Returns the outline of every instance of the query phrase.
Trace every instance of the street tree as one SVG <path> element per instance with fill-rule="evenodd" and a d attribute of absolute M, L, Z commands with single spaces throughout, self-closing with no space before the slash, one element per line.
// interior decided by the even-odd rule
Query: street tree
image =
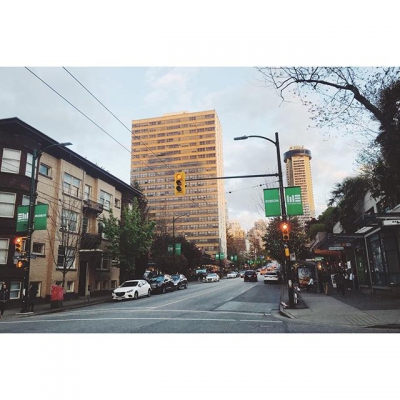
<path fill-rule="evenodd" d="M 113 215 L 112 208 L 108 218 L 103 216 L 104 229 L 104 233 L 110 243 L 106 246 L 114 258 L 120 262 L 120 279 L 125 280 L 131 276 L 144 275 L 137 271 L 137 265 L 139 258 L 148 254 L 152 243 L 155 223 L 142 214 L 138 199 L 135 197 L 130 205 L 125 205 L 122 210 L 121 221 Z"/>
<path fill-rule="evenodd" d="M 379 122 L 385 129 L 389 127 L 391 123 L 380 106 L 379 101 L 379 94 L 386 88 L 391 86 L 400 76 L 400 67 L 371 68 L 357 67 L 258 67 L 257 70 L 261 73 L 267 87 L 273 88 L 283 101 L 298 98 L 304 105 L 308 107 L 315 125 L 320 128 L 337 128 L 344 132 L 348 132 L 354 134 L 359 131 L 364 135 L 372 134 L 374 140 L 377 133 L 377 126 L 372 128 L 370 123 L 372 119 Z"/>
<path fill-rule="evenodd" d="M 357 175 L 357 176 L 345 178 L 341 183 L 337 183 L 331 193 L 331 197 L 327 205 L 335 207 L 334 218 L 339 222 L 346 233 L 354 233 L 357 229 L 355 222 L 359 215 L 358 208 L 360 202 L 369 189 L 371 189 L 371 181 L 365 175 Z"/>
<path fill-rule="evenodd" d="M 267 227 L 267 231 L 263 238 L 265 244 L 265 248 L 269 253 L 270 258 L 278 260 L 281 264 L 284 260 L 284 243 L 282 238 L 281 221 L 279 218 L 272 218 Z M 297 259 L 301 259 L 305 257 L 307 250 L 306 244 L 307 242 L 307 237 L 297 218 L 295 217 L 288 220 L 290 238 L 287 243 L 290 253 L 295 253 Z"/>
<path fill-rule="evenodd" d="M 393 207 L 397 205 L 400 201 L 400 101 L 400 80 L 397 80 L 380 92 L 378 102 L 378 106 L 382 111 L 385 116 L 387 124 L 380 123 L 380 132 L 376 140 L 377 144 L 379 145 L 380 153 L 374 168 L 372 177 L 374 185 L 373 193 L 376 195 L 384 195 L 387 205 Z"/>
<path fill-rule="evenodd" d="M 48 217 L 50 222 L 47 229 L 48 241 L 53 261 L 57 269 L 62 275 L 62 282 L 61 286 L 65 289 L 66 276 L 71 270 L 75 270 L 74 266 L 80 250 L 82 238 L 83 221 L 82 206 L 82 202 L 73 196 L 63 194 L 63 198 L 56 202 L 50 202 Z M 55 240 L 52 239 L 53 231 L 55 234 Z"/>

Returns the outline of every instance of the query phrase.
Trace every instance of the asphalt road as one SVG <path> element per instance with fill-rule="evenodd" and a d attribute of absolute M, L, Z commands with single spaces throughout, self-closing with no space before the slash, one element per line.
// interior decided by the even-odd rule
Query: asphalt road
<path fill-rule="evenodd" d="M 263 276 L 258 276 L 258 282 L 245 282 L 240 278 L 226 279 L 212 283 L 190 283 L 188 289 L 164 294 L 158 294 L 136 300 L 118 301 L 47 315 L 33 315 L 0 322 L 0 333 L 311 333 L 328 332 L 332 333 L 345 332 L 380 332 L 380 330 L 366 330 L 361 328 L 312 324 L 286 318 L 279 314 L 279 306 L 281 288 L 279 284 L 263 284 Z"/>

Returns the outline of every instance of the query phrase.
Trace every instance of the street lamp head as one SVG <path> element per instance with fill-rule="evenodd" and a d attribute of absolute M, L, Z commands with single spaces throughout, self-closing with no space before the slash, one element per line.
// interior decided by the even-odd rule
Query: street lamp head
<path fill-rule="evenodd" d="M 64 146 L 62 147 L 66 146 L 69 146 L 73 144 L 70 142 L 63 142 L 65 143 L 60 143 L 59 146 Z"/>
<path fill-rule="evenodd" d="M 236 137 L 234 138 L 235 142 L 237 140 L 244 140 L 248 139 L 248 136 L 243 135 L 245 136 Z"/>

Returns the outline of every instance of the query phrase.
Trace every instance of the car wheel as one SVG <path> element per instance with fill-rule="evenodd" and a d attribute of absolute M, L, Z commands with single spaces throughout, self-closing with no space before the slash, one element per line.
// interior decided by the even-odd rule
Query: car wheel
<path fill-rule="evenodd" d="M 166 293 L 166 289 L 164 285 L 161 289 L 161 293 L 164 294 Z"/>
<path fill-rule="evenodd" d="M 148 292 L 147 297 L 150 297 L 151 295 L 151 289 L 149 289 Z"/>
<path fill-rule="evenodd" d="M 134 295 L 134 299 L 137 300 L 138 298 L 138 292 L 136 291 Z"/>
<path fill-rule="evenodd" d="M 186 283 L 185 282 L 184 289 L 187 289 L 188 288 L 188 284 Z"/>

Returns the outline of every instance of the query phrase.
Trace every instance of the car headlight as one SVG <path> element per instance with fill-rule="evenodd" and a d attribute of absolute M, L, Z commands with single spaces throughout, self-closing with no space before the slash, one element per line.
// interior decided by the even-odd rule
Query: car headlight
<path fill-rule="evenodd" d="M 129 291 L 128 289 L 126 293 L 130 293 L 133 292 L 133 289 L 130 289 Z"/>

